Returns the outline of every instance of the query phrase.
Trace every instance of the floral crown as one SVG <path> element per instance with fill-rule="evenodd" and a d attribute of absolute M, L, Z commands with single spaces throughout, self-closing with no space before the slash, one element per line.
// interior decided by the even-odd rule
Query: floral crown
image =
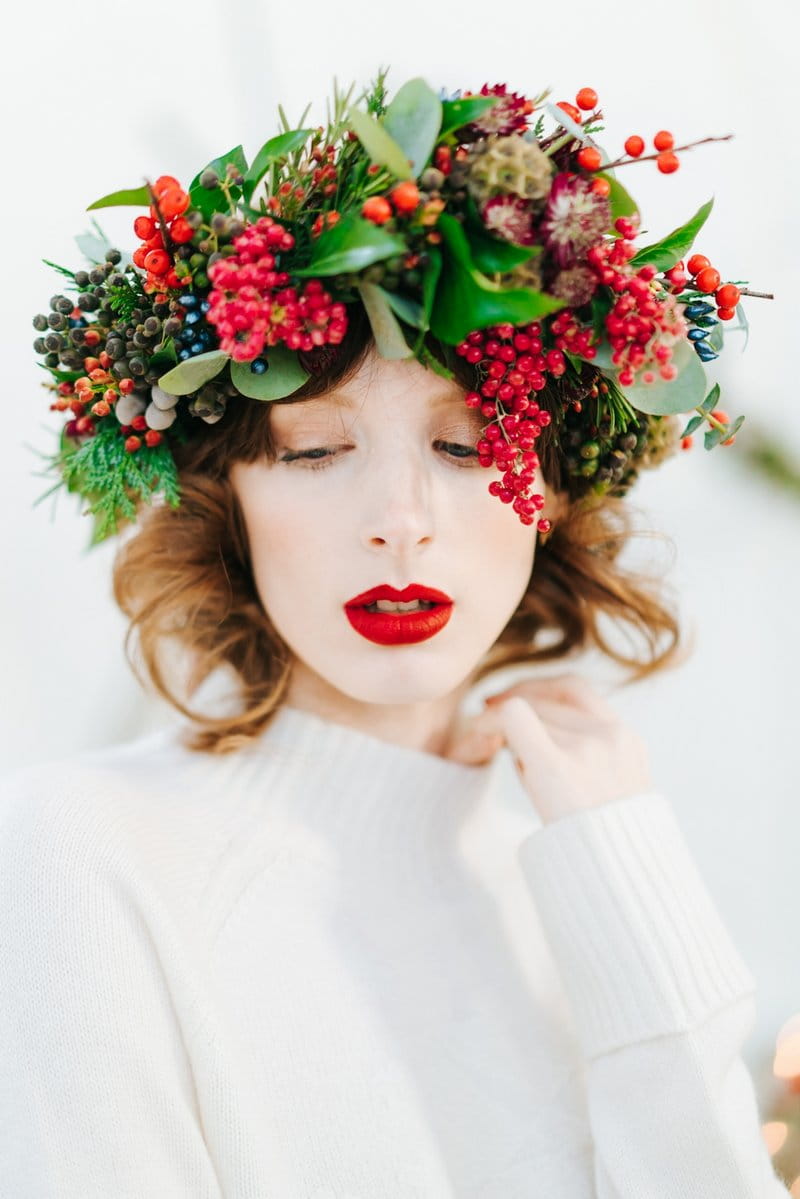
<path fill-rule="evenodd" d="M 572 102 L 547 103 L 548 90 L 530 100 L 499 85 L 438 96 L 421 77 L 409 80 L 387 104 L 384 69 L 355 103 L 336 88 L 326 128 L 291 128 L 280 105 L 281 130 L 248 162 L 240 145 L 212 161 L 185 187 L 171 175 L 102 197 L 88 209 L 125 205 L 147 209 L 132 222 L 139 244 L 130 259 L 98 233 L 76 239 L 91 268 L 75 272 L 48 262 L 69 281 L 33 321 L 55 410 L 70 413 L 48 467 L 59 479 L 36 503 L 61 485 L 85 498 L 95 522 L 91 545 L 108 537 L 158 493 L 174 508 L 181 502 L 174 448 L 224 416 L 234 396 L 263 401 L 289 397 L 339 352 L 353 303 L 363 305 L 379 354 L 390 359 L 415 358 L 451 379 L 454 352 L 473 367 L 474 384 L 464 401 L 487 419 L 475 448 L 480 465 L 500 470 L 487 489 L 542 533 L 549 531 L 542 496 L 533 492 L 537 437 L 548 424 L 574 491 L 624 494 L 639 471 L 692 444 L 692 433 L 705 423 L 704 448 L 732 444 L 740 424 L 718 408 L 719 385 L 708 388 L 702 364 L 719 356 L 726 321 L 747 330 L 740 296 L 764 295 L 724 278 L 704 255 L 690 252 L 714 200 L 658 242 L 637 247 L 640 218 L 636 203 L 616 177 L 619 167 L 652 159 L 663 174 L 678 170 L 681 150 L 668 130 L 658 131 L 649 154 L 640 135 L 631 135 L 613 160 L 595 140 L 602 117 L 594 89 L 583 87 Z M 431 336 L 444 350 L 445 363 L 430 349 Z M 693 414 L 680 433 L 676 414 Z"/>

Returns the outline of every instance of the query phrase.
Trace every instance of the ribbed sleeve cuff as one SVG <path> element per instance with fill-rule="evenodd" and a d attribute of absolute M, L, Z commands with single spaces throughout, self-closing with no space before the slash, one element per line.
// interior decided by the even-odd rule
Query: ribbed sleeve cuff
<path fill-rule="evenodd" d="M 542 826 L 521 842 L 517 854 L 572 1007 L 576 1031 L 586 1057 L 593 1057 L 628 1044 L 689 1029 L 716 1010 L 756 990 L 756 982 L 736 948 L 704 884 L 668 800 L 657 792 L 645 792 L 581 811 Z"/>

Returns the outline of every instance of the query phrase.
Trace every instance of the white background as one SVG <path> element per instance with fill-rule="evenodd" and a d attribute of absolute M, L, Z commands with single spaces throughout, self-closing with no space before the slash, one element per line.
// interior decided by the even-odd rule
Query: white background
<path fill-rule="evenodd" d="M 788 29 L 790 5 L 771 2 L 598 4 L 595 0 L 545 5 L 518 2 L 430 4 L 212 2 L 106 4 L 85 0 L 79 5 L 41 3 L 18 6 L 7 32 L 3 69 L 3 304 L 5 449 L 2 473 L 2 663 L 6 704 L 0 737 L 0 770 L 135 736 L 171 716 L 140 689 L 123 656 L 124 621 L 109 597 L 113 542 L 87 552 L 89 530 L 78 499 L 65 493 L 32 507 L 52 481 L 32 474 L 43 465 L 28 446 L 52 453 L 63 417 L 50 411 L 32 346 L 32 318 L 61 287 L 42 257 L 78 267 L 74 235 L 90 228 L 85 206 L 102 194 L 168 172 L 187 182 L 202 164 L 241 141 L 250 157 L 278 128 L 277 103 L 295 124 L 310 100 L 308 123 L 323 123 L 334 76 L 360 93 L 383 64 L 391 96 L 405 79 L 420 74 L 435 88 L 474 90 L 500 82 L 531 97 L 549 84 L 557 101 L 593 85 L 606 115 L 605 148 L 619 153 L 626 135 L 670 128 L 681 143 L 733 132 L 734 139 L 687 152 L 677 173 L 663 177 L 652 162 L 627 167 L 621 178 L 637 198 L 654 239 L 676 226 L 713 194 L 716 206 L 697 244 L 727 278 L 744 279 L 777 299 L 746 304 L 752 337 L 743 355 L 741 334 L 730 336 L 723 359 L 708 371 L 722 383 L 724 410 L 748 415 L 735 446 L 704 452 L 701 442 L 639 482 L 632 494 L 644 527 L 662 531 L 675 543 L 659 556 L 697 645 L 687 666 L 614 695 L 619 710 L 649 741 L 655 779 L 672 801 L 704 877 L 758 983 L 759 1017 L 745 1053 L 764 1097 L 777 1031 L 800 1006 L 798 927 L 798 619 L 800 504 L 747 467 L 741 445 L 762 424 L 800 458 L 800 415 L 796 393 L 797 207 L 796 48 Z M 111 238 L 133 249 L 132 209 L 97 214 Z M 646 538 L 637 552 L 644 566 L 660 548 Z M 600 681 L 607 672 L 602 663 L 590 657 L 582 667 Z"/>

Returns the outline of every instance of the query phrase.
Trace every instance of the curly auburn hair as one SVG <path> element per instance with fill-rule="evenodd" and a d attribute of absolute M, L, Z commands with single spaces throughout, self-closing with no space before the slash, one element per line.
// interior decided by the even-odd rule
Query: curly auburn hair
<path fill-rule="evenodd" d="M 349 305 L 348 333 L 333 354 L 328 346 L 302 359 L 312 374 L 290 398 L 264 403 L 237 394 L 229 398 L 223 417 L 174 450 L 181 491 L 180 506 L 140 505 L 135 532 L 116 551 L 112 578 L 114 599 L 129 621 L 124 650 L 135 675 L 192 722 L 183 743 L 194 752 L 229 753 L 259 736 L 286 697 L 293 657 L 261 604 L 254 581 L 243 514 L 228 475 L 235 461 L 276 460 L 270 425 L 271 405 L 317 396 L 353 375 L 375 342 L 362 304 Z M 587 491 L 586 481 L 567 475 L 554 418 L 537 439 L 540 469 L 547 486 L 567 498 L 565 512 L 544 540 L 540 536 L 530 583 L 515 613 L 475 673 L 475 682 L 506 666 L 562 659 L 594 646 L 629 671 L 626 684 L 684 661 L 676 612 L 662 600 L 662 581 L 622 569 L 618 560 L 625 546 L 638 534 L 669 540 L 664 534 L 636 531 L 622 485 L 601 496 Z M 188 701 L 211 674 L 222 668 L 234 674 L 239 711 L 229 715 L 213 715 L 192 709 Z M 473 366 L 428 334 L 425 345 L 468 391 L 476 386 Z M 625 654 L 614 647 L 601 627 L 604 618 L 640 635 L 644 652 Z M 565 403 L 556 379 L 537 395 L 537 402 L 555 416 Z M 190 669 L 184 688 L 177 687 L 168 652 L 172 646 L 186 656 Z M 136 634 L 145 674 L 141 676 L 130 651 Z"/>

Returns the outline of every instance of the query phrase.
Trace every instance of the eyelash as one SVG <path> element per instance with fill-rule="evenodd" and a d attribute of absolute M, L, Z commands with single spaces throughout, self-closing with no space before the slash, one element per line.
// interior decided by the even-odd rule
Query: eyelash
<path fill-rule="evenodd" d="M 286 454 L 279 461 L 290 463 L 303 459 L 311 460 L 311 455 L 325 451 L 325 457 L 315 461 L 304 469 L 318 470 L 325 468 L 333 459 L 334 455 L 328 451 L 326 446 L 311 450 Z M 470 451 L 463 455 L 453 455 L 455 459 L 464 460 L 472 458 L 477 459 L 479 451 L 473 446 L 463 446 L 458 443 L 454 443 L 441 441 L 436 443 L 446 447 Z"/>

